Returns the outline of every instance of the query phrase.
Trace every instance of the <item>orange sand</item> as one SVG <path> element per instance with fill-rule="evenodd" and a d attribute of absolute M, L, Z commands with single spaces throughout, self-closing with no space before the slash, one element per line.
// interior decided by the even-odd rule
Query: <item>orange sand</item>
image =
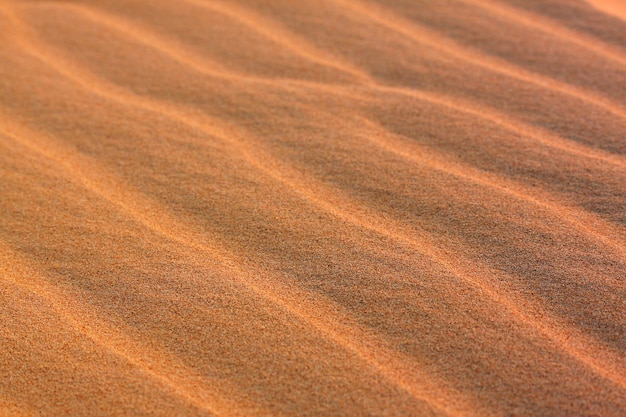
<path fill-rule="evenodd" d="M 626 27 L 619 2 L 572 0 L 76 0 L 70 1 L 0 0 L 0 416 L 625 416 L 626 408 Z"/>
<path fill-rule="evenodd" d="M 602 11 L 609 14 L 613 15 L 623 20 L 626 20 L 626 0 L 588 0 L 590 4 Z"/>

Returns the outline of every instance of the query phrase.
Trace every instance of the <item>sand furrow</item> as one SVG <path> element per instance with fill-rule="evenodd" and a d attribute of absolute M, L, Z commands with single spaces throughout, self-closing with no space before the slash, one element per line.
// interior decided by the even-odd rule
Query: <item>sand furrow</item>
<path fill-rule="evenodd" d="M 219 1 L 189 0 L 184 0 L 187 2 L 215 12 L 221 13 L 230 17 L 255 30 L 262 36 L 279 43 L 289 50 L 317 63 L 334 68 L 352 75 L 363 82 L 368 82 L 372 79 L 361 70 L 353 67 L 347 63 L 340 62 L 338 58 L 319 50 L 294 34 L 286 30 L 273 22 L 269 21 L 261 16 L 254 14 L 254 12 L 230 3 L 226 3 Z"/>
<path fill-rule="evenodd" d="M 406 244 L 419 253 L 425 255 L 471 285 L 478 288 L 491 300 L 499 304 L 507 311 L 507 315 L 514 318 L 521 323 L 535 328 L 567 353 L 621 388 L 626 390 L 626 381 L 619 370 L 620 366 L 612 365 L 619 361 L 617 355 L 610 352 L 595 348 L 598 343 L 572 329 L 571 333 L 558 330 L 566 327 L 534 304 L 519 306 L 503 291 L 494 290 L 495 277 L 503 275 L 475 262 L 464 259 L 463 255 L 437 241 L 426 233 L 421 233 L 417 236 L 408 235 L 402 226 L 393 223 L 362 207 L 355 207 L 340 196 L 309 180 L 297 179 L 298 174 L 281 164 L 276 166 L 258 166 L 315 205 L 341 219 L 362 228 Z M 543 322 L 536 321 L 524 312 L 532 310 L 537 317 L 542 317 Z"/>
<path fill-rule="evenodd" d="M 365 78 L 367 87 L 379 91 L 385 91 L 406 94 L 489 121 L 517 133 L 529 136 L 544 144 L 560 149 L 613 164 L 622 168 L 626 167 L 626 163 L 622 157 L 559 137 L 549 132 L 530 125 L 492 109 L 482 107 L 476 103 L 464 103 L 462 99 L 432 94 L 414 89 L 385 86 L 360 70 L 358 75 Z M 183 64 L 200 73 L 219 78 L 237 80 L 279 86 L 279 82 L 268 79 L 249 77 L 220 67 L 218 63 L 207 60 L 182 46 L 160 37 L 154 33 L 140 29 L 133 23 L 124 21 L 100 11 L 94 11 L 84 6 L 64 5 L 63 7 L 75 10 L 99 24 L 103 24 L 163 53 L 172 59 Z M 331 89 L 319 84 L 314 84 L 303 81 L 289 80 L 296 85 L 315 91 L 323 91 L 332 94 L 344 94 L 348 96 L 352 93 L 350 89 L 338 87 Z"/>
<path fill-rule="evenodd" d="M 368 136 L 375 144 L 385 149 L 400 155 L 421 165 L 425 165 L 437 171 L 452 175 L 460 179 L 489 188 L 496 192 L 511 196 L 523 203 L 540 208 L 548 212 L 553 216 L 573 226 L 577 231 L 600 244 L 609 250 L 615 251 L 616 256 L 626 256 L 626 248 L 623 242 L 623 237 L 620 233 L 616 233 L 615 225 L 606 222 L 591 213 L 563 204 L 547 193 L 536 189 L 532 190 L 519 183 L 509 180 L 505 178 L 475 169 L 468 165 L 456 163 L 445 157 L 428 150 L 412 148 L 392 138 L 392 134 L 368 120 L 362 122 L 374 133 Z M 611 279 L 612 285 L 622 285 L 622 281 Z"/>
<path fill-rule="evenodd" d="M 571 30 L 553 21 L 547 20 L 536 14 L 528 13 L 516 8 L 508 6 L 504 4 L 490 0 L 460 0 L 466 3 L 481 8 L 515 22 L 520 23 L 534 30 L 539 30 L 553 36 L 568 42 L 576 44 L 588 49 L 592 52 L 614 61 L 621 66 L 626 66 L 626 55 L 621 51 L 616 49 L 609 45 L 588 36 L 582 33 Z"/>
<path fill-rule="evenodd" d="M 412 96 L 446 108 L 462 112 L 470 116 L 484 120 L 511 131 L 531 138 L 541 144 L 588 158 L 595 159 L 603 163 L 611 164 L 622 169 L 626 169 L 626 160 L 619 155 L 572 141 L 558 136 L 549 131 L 533 126 L 492 108 L 488 108 L 477 103 L 473 103 L 457 97 L 428 93 L 414 89 L 380 86 L 379 90 Z"/>
<path fill-rule="evenodd" d="M 391 30 L 400 33 L 419 44 L 424 44 L 440 50 L 446 54 L 476 66 L 553 91 L 582 100 L 592 105 L 605 110 L 621 118 L 626 120 L 626 109 L 620 104 L 597 94 L 561 82 L 542 75 L 533 73 L 502 60 L 475 52 L 469 48 L 460 46 L 440 35 L 406 20 L 376 5 L 355 0 L 334 0 Z"/>
<path fill-rule="evenodd" d="M 240 74 L 233 70 L 225 67 L 216 60 L 209 60 L 199 55 L 186 46 L 177 42 L 159 35 L 156 31 L 142 27 L 136 22 L 129 22 L 120 17 L 85 5 L 66 4 L 54 5 L 75 12 L 99 25 L 103 25 L 121 33 L 140 43 L 150 47 L 193 69 L 214 77 L 245 80 L 260 82 L 269 82 L 264 79 L 245 74 Z M 324 57 L 322 53 L 305 44 L 301 40 L 293 44 L 289 41 L 293 36 L 271 26 L 267 29 L 261 29 L 265 25 L 271 25 L 266 22 L 255 22 L 259 17 L 246 17 L 248 12 L 243 13 L 239 10 L 230 10 L 232 6 L 225 7 L 220 5 L 198 1 L 190 1 L 189 3 L 223 14 L 240 21 L 247 26 L 259 31 L 261 36 L 268 36 L 273 41 L 281 43 L 284 47 L 310 61 L 322 65 L 330 67 L 354 76 L 358 79 L 368 81 L 367 75 L 353 68 L 349 68 L 345 65 L 338 65 L 334 59 Z M 274 31 L 282 34 L 279 36 L 273 36 Z"/>
<path fill-rule="evenodd" d="M 198 378 L 191 369 L 187 369 L 166 356 L 165 352 L 152 352 L 148 346 L 138 344 L 132 338 L 109 325 L 94 314 L 93 309 L 80 303 L 61 291 L 42 277 L 4 243 L 0 243 L 0 254 L 4 265 L 3 278 L 11 284 L 22 287 L 42 298 L 54 309 L 61 318 L 77 332 L 112 354 L 121 358 L 132 368 L 138 368 L 144 374 L 163 387 L 165 394 L 178 396 L 194 408 L 209 411 L 211 415 L 231 415 L 224 410 L 233 410 L 232 405 L 225 407 L 222 399 L 209 392 L 206 387 L 200 394 L 192 381 Z"/>
<path fill-rule="evenodd" d="M 472 116 L 481 118 L 504 127 L 518 133 L 538 139 L 541 143 L 589 157 L 600 159 L 605 162 L 612 163 L 622 168 L 626 165 L 620 157 L 616 156 L 559 138 L 515 121 L 511 121 L 505 116 L 491 109 L 483 109 L 475 104 L 465 103 L 458 99 L 453 99 L 412 90 L 387 87 L 376 85 L 376 90 L 387 91 L 402 94 L 407 94 L 432 103 L 463 112 Z M 575 219 L 578 215 L 590 222 L 591 217 L 581 212 L 573 212 L 566 217 L 570 223 L 576 225 L 578 229 L 590 233 L 611 246 L 623 252 L 623 248 L 619 243 L 619 235 L 609 238 L 597 234 L 593 229 L 607 231 L 611 229 L 605 225 L 601 225 L 597 219 L 591 223 L 593 228 L 581 227 L 582 223 Z M 543 207 L 550 207 L 554 212 L 567 213 L 572 209 L 563 210 L 559 205 L 543 204 Z M 204 71 L 206 67 L 198 60 L 194 59 L 194 69 Z M 188 62 L 166 48 L 168 55 L 184 63 Z M 457 169 L 454 174 L 463 178 L 469 178 L 462 173 L 463 169 Z M 107 85 L 102 85 L 98 90 L 106 92 L 110 91 Z M 507 191 L 507 187 L 503 187 L 500 183 L 496 188 Z M 77 76 L 83 80 L 86 75 L 82 73 Z M 530 199 L 532 203 L 537 203 L 537 199 Z M 125 100 L 125 97 L 120 97 L 120 100 Z M 119 28 L 120 24 L 115 26 Z"/>
<path fill-rule="evenodd" d="M 115 180 L 111 175 L 96 168 L 97 164 L 54 142 L 28 131 L 24 128 L 5 120 L 3 124 L 3 131 L 34 151 L 52 160 L 68 171 L 68 177 L 110 202 L 136 221 L 165 238 L 182 244 L 185 250 L 193 252 L 199 251 L 211 257 L 218 258 L 228 271 L 231 278 L 318 330 L 333 342 L 360 358 L 387 379 L 417 399 L 425 401 L 436 409 L 454 415 L 474 415 L 464 400 L 442 391 L 435 385 L 428 381 L 429 377 L 415 368 L 416 364 L 409 359 L 387 348 L 375 338 L 360 331 L 357 325 L 350 325 L 348 316 L 344 314 L 337 316 L 335 307 L 326 306 L 318 301 L 306 302 L 306 295 L 294 289 L 283 288 L 279 280 L 269 280 L 269 272 L 251 270 L 246 271 L 239 268 L 246 263 L 228 254 L 221 248 L 215 246 L 204 236 L 174 219 L 140 194 Z M 263 281 L 254 280 L 254 276 L 264 277 Z M 157 375 L 170 375 L 163 367 L 163 372 Z M 133 363 L 145 364 L 136 359 Z M 148 369 L 154 368 L 146 362 Z M 446 402 L 438 399 L 446 397 Z M 236 411 L 236 415 L 245 415 Z M 132 349 L 139 352 L 143 349 Z"/>

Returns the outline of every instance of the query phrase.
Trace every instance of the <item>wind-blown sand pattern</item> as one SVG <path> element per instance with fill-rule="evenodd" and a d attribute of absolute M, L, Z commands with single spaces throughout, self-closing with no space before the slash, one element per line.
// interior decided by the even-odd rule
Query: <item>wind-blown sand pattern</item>
<path fill-rule="evenodd" d="M 152 0 L 0 0 L 0 416 L 626 416 L 626 7 L 618 0 Z"/>

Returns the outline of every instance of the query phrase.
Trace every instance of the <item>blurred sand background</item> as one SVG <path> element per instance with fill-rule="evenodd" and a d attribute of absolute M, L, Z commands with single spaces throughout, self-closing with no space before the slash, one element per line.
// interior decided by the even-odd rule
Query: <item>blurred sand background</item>
<path fill-rule="evenodd" d="M 619 0 L 73 0 L 0 0 L 0 416 L 625 416 L 626 407 L 626 5 Z"/>

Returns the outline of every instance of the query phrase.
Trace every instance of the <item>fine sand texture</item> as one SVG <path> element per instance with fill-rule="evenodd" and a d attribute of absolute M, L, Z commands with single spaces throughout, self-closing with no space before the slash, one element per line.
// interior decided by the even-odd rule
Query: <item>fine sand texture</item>
<path fill-rule="evenodd" d="M 626 416 L 626 5 L 619 0 L 0 0 L 0 417 L 9 416 Z"/>

